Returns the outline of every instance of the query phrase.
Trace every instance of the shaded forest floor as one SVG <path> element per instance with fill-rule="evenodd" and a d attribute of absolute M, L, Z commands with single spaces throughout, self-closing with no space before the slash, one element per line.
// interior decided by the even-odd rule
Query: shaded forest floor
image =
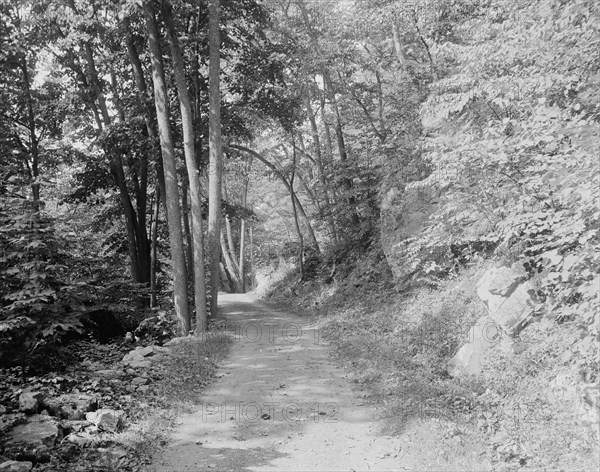
<path fill-rule="evenodd" d="M 175 339 L 168 347 L 146 346 L 120 341 L 104 344 L 91 341 L 79 341 L 71 343 L 61 350 L 63 361 L 55 357 L 56 370 L 43 373 L 29 373 L 24 380 L 20 367 L 0 370 L 0 464 L 9 468 L 1 470 L 64 472 L 130 472 L 146 470 L 152 453 L 168 439 L 170 429 L 179 413 L 192 409 L 203 390 L 214 378 L 217 365 L 224 357 L 230 345 L 230 337 L 220 332 L 201 339 L 192 337 Z M 128 356 L 134 361 L 129 364 L 123 361 Z M 10 468 L 8 461 L 17 461 Z"/>

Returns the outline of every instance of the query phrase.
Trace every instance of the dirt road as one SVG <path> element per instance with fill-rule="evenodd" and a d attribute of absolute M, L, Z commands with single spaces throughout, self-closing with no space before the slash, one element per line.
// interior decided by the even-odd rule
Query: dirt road
<path fill-rule="evenodd" d="M 306 320 L 290 313 L 277 311 L 258 303 L 251 295 L 235 295 L 223 294 L 220 300 L 222 312 L 236 339 L 228 359 L 218 374 L 220 378 L 204 394 L 201 407 L 196 413 L 180 418 L 170 446 L 155 459 L 154 466 L 157 472 L 213 471 L 385 471 L 408 470 L 482 470 L 482 464 L 463 464 L 439 459 L 431 445 L 413 443 L 412 453 L 407 454 L 408 439 L 381 435 L 377 409 L 363 402 L 344 377 L 344 373 L 329 360 L 326 344 L 321 338 L 317 327 L 308 325 Z M 414 460 L 415 450 L 420 457 L 429 456 L 426 461 Z"/>

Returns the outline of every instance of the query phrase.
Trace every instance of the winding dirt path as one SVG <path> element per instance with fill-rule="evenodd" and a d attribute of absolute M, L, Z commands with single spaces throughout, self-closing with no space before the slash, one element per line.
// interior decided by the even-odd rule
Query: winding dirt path
<path fill-rule="evenodd" d="M 381 435 L 377 409 L 363 402 L 344 377 L 344 373 L 329 360 L 326 344 L 320 338 L 318 329 L 299 316 L 262 305 L 251 295 L 221 294 L 221 312 L 236 336 L 229 357 L 218 373 L 219 379 L 204 393 L 202 407 L 195 413 L 181 418 L 168 448 L 155 459 L 154 468 L 158 472 L 215 471 L 375 471 L 416 470 L 451 470 L 439 463 L 417 464 L 406 452 L 406 439 Z M 425 455 L 436 456 L 432 450 L 426 450 Z"/>

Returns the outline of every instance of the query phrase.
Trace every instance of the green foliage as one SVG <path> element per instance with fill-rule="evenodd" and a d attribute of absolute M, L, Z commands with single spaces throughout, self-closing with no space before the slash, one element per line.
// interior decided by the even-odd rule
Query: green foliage
<path fill-rule="evenodd" d="M 0 323 L 5 354 L 12 355 L 25 352 L 30 354 L 41 347 L 58 342 L 62 337 L 71 332 L 82 333 L 83 326 L 78 318 L 70 313 L 69 304 L 81 303 L 84 292 L 66 277 L 68 259 L 66 237 L 59 240 L 54 231 L 51 221 L 44 219 L 37 213 L 22 210 L 19 206 L 26 205 L 27 201 L 15 199 L 3 199 L 3 209 L 0 213 L 0 262 L 2 266 L 0 273 Z"/>
<path fill-rule="evenodd" d="M 497 2 L 466 12 L 465 22 L 454 26 L 453 41 L 437 37 L 435 46 L 442 78 L 431 85 L 430 94 L 422 109 L 422 117 L 429 130 L 423 146 L 423 155 L 431 169 L 430 177 L 408 184 L 408 189 L 433 188 L 441 195 L 441 201 L 428 229 L 417 239 L 405 242 L 411 265 L 426 273 L 435 264 L 442 275 L 454 261 L 422 250 L 431 247 L 449 248 L 449 244 L 486 243 L 498 245 L 498 254 L 545 270 L 542 280 L 557 266 L 557 259 L 548 267 L 545 252 L 556 259 L 556 250 L 580 270 L 586 267 L 590 275 L 571 280 L 571 287 L 558 299 L 574 301 L 586 288 L 599 267 L 593 248 L 598 242 L 598 202 L 595 190 L 598 186 L 597 146 L 593 139 L 598 132 L 598 103 L 593 101 L 596 78 L 600 63 L 592 52 L 592 43 L 575 39 L 597 34 L 598 7 L 591 2 L 579 1 L 565 9 L 555 1 L 533 1 L 516 4 Z M 557 288 L 545 281 L 547 296 Z M 546 307 L 552 312 L 557 305 Z"/>

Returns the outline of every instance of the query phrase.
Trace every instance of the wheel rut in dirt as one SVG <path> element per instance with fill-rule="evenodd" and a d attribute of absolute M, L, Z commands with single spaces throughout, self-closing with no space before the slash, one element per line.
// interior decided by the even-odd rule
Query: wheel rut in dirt
<path fill-rule="evenodd" d="M 307 319 L 286 311 L 280 311 L 261 304 L 250 295 L 223 294 L 220 298 L 220 308 L 228 328 L 232 331 L 235 341 L 228 358 L 217 374 L 219 378 L 204 394 L 198 411 L 180 418 L 170 446 L 155 459 L 156 472 L 211 471 L 319 471 L 402 470 L 398 438 L 380 435 L 376 408 L 364 403 L 352 389 L 343 372 L 329 360 L 327 349 L 317 325 L 310 325 Z"/>

